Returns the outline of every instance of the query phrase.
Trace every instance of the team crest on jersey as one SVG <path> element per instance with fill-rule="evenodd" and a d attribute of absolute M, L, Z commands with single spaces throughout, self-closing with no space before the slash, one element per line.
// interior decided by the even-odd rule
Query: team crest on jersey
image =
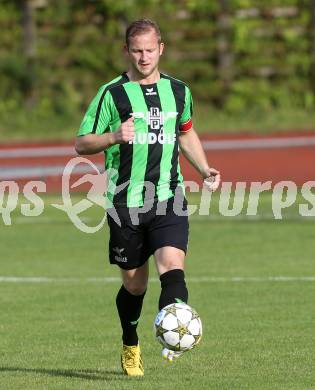
<path fill-rule="evenodd" d="M 134 140 L 128 143 L 141 144 L 152 144 L 156 143 L 165 144 L 174 144 L 176 140 L 176 134 L 165 134 L 163 130 L 163 126 L 165 125 L 166 121 L 172 118 L 176 118 L 179 112 L 166 112 L 160 111 L 159 107 L 151 107 L 150 110 L 145 113 L 141 112 L 134 112 L 130 114 L 135 118 L 145 120 L 150 129 L 154 131 L 159 131 L 159 133 L 152 132 L 146 133 L 136 133 Z"/>
<path fill-rule="evenodd" d="M 132 112 L 131 115 L 135 118 L 139 119 L 143 119 L 153 132 L 145 133 L 136 133 L 133 141 L 129 141 L 130 144 L 153 144 L 157 143 L 162 144 L 174 144 L 176 140 L 176 134 L 164 134 L 164 125 L 168 119 L 177 118 L 178 112 L 174 111 L 166 112 L 160 111 L 159 107 L 150 107 L 150 111 L 145 112 Z"/>
<path fill-rule="evenodd" d="M 178 112 L 166 112 L 160 111 L 158 107 L 151 107 L 149 111 L 146 112 L 148 113 L 138 112 L 134 112 L 130 114 L 135 118 L 146 120 L 146 122 L 150 127 L 153 130 L 158 130 L 165 124 L 168 119 L 175 118 L 178 114 Z"/>

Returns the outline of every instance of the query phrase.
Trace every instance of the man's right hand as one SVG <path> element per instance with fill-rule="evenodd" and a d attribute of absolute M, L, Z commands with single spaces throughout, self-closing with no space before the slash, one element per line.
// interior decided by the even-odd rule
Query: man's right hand
<path fill-rule="evenodd" d="M 122 123 L 116 132 L 113 133 L 114 137 L 114 143 L 117 144 L 128 143 L 128 142 L 133 140 L 134 138 L 134 118 L 132 115 L 128 120 Z"/>
<path fill-rule="evenodd" d="M 99 135 L 94 133 L 76 137 L 75 145 L 75 149 L 78 154 L 81 155 L 95 154 L 103 151 L 115 144 L 121 144 L 125 143 L 132 142 L 134 138 L 134 118 L 130 117 L 128 120 L 122 123 L 116 132 L 107 132 L 103 134 Z"/>

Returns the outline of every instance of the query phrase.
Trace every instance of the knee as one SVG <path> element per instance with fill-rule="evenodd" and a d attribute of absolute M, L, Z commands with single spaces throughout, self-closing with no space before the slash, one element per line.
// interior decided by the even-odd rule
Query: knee
<path fill-rule="evenodd" d="M 130 280 L 124 280 L 123 284 L 124 284 L 125 289 L 131 294 L 136 296 L 144 294 L 147 288 L 147 283 L 143 282 L 136 281 Z"/>
<path fill-rule="evenodd" d="M 163 275 L 163 274 L 168 272 L 171 271 L 176 270 L 180 270 L 184 271 L 184 268 L 182 263 L 180 262 L 170 262 L 166 264 L 160 264 L 158 265 L 158 269 L 159 275 Z"/>
<path fill-rule="evenodd" d="M 133 295 L 140 295 L 144 294 L 147 288 L 148 280 L 148 264 L 146 263 L 141 267 L 136 269 L 123 271 L 122 274 L 123 285 L 128 292 Z"/>

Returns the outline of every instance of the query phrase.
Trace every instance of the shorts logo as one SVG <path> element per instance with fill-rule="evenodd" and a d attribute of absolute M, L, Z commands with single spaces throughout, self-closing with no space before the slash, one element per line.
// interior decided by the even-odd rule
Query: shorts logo
<path fill-rule="evenodd" d="M 114 257 L 117 262 L 122 262 L 126 263 L 127 261 L 127 257 L 122 255 L 122 253 L 124 250 L 124 248 L 114 247 L 112 251 L 116 253 L 115 257 Z"/>

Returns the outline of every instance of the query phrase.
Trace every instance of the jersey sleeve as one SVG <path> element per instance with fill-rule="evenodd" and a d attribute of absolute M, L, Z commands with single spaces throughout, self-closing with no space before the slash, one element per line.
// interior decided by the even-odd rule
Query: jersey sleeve
<path fill-rule="evenodd" d="M 104 85 L 103 87 L 101 87 L 96 95 L 91 102 L 84 116 L 77 134 L 79 136 L 86 135 L 92 133 L 98 134 L 102 134 L 107 131 L 109 131 L 109 124 L 111 120 L 110 92 L 109 92 Z"/>
<path fill-rule="evenodd" d="M 193 125 L 192 121 L 193 109 L 193 101 L 192 96 L 190 90 L 186 85 L 185 88 L 185 102 L 183 112 L 180 119 L 180 132 L 183 133 L 187 132 L 191 129 Z"/>

